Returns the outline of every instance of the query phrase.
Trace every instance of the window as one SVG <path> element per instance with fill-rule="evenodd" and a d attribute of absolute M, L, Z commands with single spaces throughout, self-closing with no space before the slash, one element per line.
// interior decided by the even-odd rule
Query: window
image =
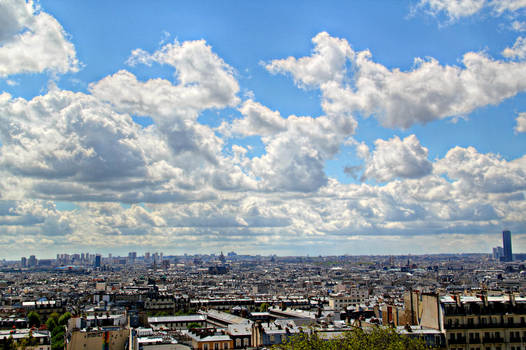
<path fill-rule="evenodd" d="M 229 349 L 229 344 L 228 343 L 224 343 L 223 349 Z"/>
<path fill-rule="evenodd" d="M 208 344 L 204 343 L 206 344 L 203 344 L 203 350 L 208 350 Z"/>
<path fill-rule="evenodd" d="M 238 347 L 241 347 L 242 343 L 241 339 L 237 338 L 239 339 L 236 339 L 236 345 L 234 346 Z"/>
<path fill-rule="evenodd" d="M 214 343 L 214 350 L 219 350 L 219 343 Z"/>
<path fill-rule="evenodd" d="M 246 338 L 244 340 L 244 346 L 249 346 L 249 340 L 250 339 Z"/>

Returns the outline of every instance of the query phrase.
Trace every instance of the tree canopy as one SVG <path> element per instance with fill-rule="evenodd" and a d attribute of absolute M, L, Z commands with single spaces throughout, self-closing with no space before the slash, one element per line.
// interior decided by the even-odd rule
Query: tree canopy
<path fill-rule="evenodd" d="M 355 329 L 342 335 L 328 340 L 323 339 L 316 333 L 308 334 L 304 333 L 295 336 L 285 343 L 274 347 L 275 350 L 374 350 L 378 349 L 391 350 L 415 350 L 428 349 L 423 340 L 398 334 L 394 329 L 378 328 L 373 328 L 370 330 Z"/>
<path fill-rule="evenodd" d="M 268 311 L 269 306 L 268 303 L 265 302 L 261 304 L 259 308 L 260 313 L 261 312 L 265 312 Z"/>
<path fill-rule="evenodd" d="M 28 323 L 30 327 L 39 327 L 41 323 L 41 319 L 39 314 L 37 312 L 33 311 L 32 311 L 28 313 L 27 316 Z"/>
<path fill-rule="evenodd" d="M 202 326 L 199 323 L 193 322 L 191 323 L 186 327 L 190 330 L 195 328 L 199 328 Z"/>

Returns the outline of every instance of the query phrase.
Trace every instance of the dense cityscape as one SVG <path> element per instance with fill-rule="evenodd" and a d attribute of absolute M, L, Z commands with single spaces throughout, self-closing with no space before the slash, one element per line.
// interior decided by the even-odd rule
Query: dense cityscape
<path fill-rule="evenodd" d="M 206 255 L 167 256 L 160 252 L 138 254 L 132 251 L 126 257 L 104 256 L 89 253 L 71 254 L 57 254 L 57 259 L 39 259 L 35 256 L 2 262 L 0 334 L 4 347 L 10 341 L 15 344 L 34 342 L 32 349 L 186 349 L 237 349 L 266 348 L 283 343 L 298 334 L 315 333 L 322 338 L 329 339 L 357 328 L 391 327 L 401 334 L 422 339 L 428 346 L 441 349 L 522 349 L 526 339 L 526 263 L 524 254 L 512 254 L 510 231 L 503 231 L 503 247 L 495 247 L 492 254 L 452 254 L 408 256 L 339 256 L 299 257 L 238 255 L 234 252 Z M 56 329 L 48 329 L 62 318 L 63 324 Z"/>

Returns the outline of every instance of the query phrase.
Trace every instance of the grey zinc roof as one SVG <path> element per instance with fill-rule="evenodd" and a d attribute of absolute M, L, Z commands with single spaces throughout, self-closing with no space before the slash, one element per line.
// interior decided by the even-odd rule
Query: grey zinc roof
<path fill-rule="evenodd" d="M 206 316 L 202 315 L 186 315 L 184 316 L 166 316 L 152 317 L 148 317 L 148 323 L 163 323 L 184 322 L 194 322 L 206 321 Z"/>

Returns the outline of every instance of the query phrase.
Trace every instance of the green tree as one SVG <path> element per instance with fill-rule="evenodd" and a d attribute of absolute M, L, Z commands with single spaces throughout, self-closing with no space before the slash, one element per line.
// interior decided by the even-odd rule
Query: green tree
<path fill-rule="evenodd" d="M 196 314 L 196 310 L 194 309 L 189 309 L 188 312 L 186 312 L 182 309 L 178 310 L 175 314 L 176 316 L 191 315 Z"/>
<path fill-rule="evenodd" d="M 64 326 L 66 326 L 68 321 L 72 316 L 71 313 L 67 312 L 63 313 L 58 319 L 58 324 Z"/>
<path fill-rule="evenodd" d="M 63 350 L 64 348 L 64 341 L 65 340 L 61 339 L 57 341 L 52 343 L 51 346 L 51 350 Z"/>
<path fill-rule="evenodd" d="M 51 335 L 52 337 L 60 333 L 63 334 L 65 332 L 64 327 L 64 326 L 57 325 L 56 327 L 51 330 Z"/>
<path fill-rule="evenodd" d="M 51 350 L 64 350 L 64 342 L 65 328 L 69 319 L 72 317 L 71 313 L 67 312 L 59 316 L 57 313 L 53 318 L 55 320 L 55 326 L 52 328 L 47 328 L 51 330 Z M 51 321 L 50 325 L 53 323 Z M 53 314 L 49 317 L 53 316 Z"/>
<path fill-rule="evenodd" d="M 41 323 L 41 319 L 39 314 L 37 312 L 33 311 L 32 311 L 27 314 L 27 318 L 29 326 L 30 327 L 39 327 Z"/>
<path fill-rule="evenodd" d="M 259 308 L 260 313 L 261 312 L 265 312 L 268 311 L 269 305 L 265 302 L 261 304 Z"/>
<path fill-rule="evenodd" d="M 196 322 L 191 322 L 193 323 L 188 324 L 187 328 L 190 330 L 196 328 L 200 328 L 201 326 L 200 324 Z"/>
<path fill-rule="evenodd" d="M 10 337 L 4 338 L 3 338 L 0 344 L 0 349 L 5 350 L 16 350 L 17 348 L 16 346 L 12 335 L 8 336 Z"/>
<path fill-rule="evenodd" d="M 309 334 L 303 333 L 292 337 L 282 345 L 275 346 L 274 349 L 285 350 L 373 350 L 379 349 L 390 350 L 419 350 L 428 349 L 423 340 L 418 338 L 413 338 L 398 334 L 394 329 L 388 328 L 373 328 L 366 331 L 359 329 L 355 329 L 345 333 L 341 336 L 327 340 L 322 339 L 317 333 Z"/>
<path fill-rule="evenodd" d="M 57 317 L 52 316 L 55 314 L 51 314 L 49 318 L 47 319 L 46 324 L 47 329 L 51 331 L 52 330 L 58 325 L 58 315 L 57 313 Z"/>
<path fill-rule="evenodd" d="M 58 324 L 58 320 L 61 315 L 59 313 L 55 312 L 54 312 L 50 314 L 47 320 L 51 320 L 50 319 L 54 321 Z M 47 324 L 47 321 L 46 322 Z"/>

